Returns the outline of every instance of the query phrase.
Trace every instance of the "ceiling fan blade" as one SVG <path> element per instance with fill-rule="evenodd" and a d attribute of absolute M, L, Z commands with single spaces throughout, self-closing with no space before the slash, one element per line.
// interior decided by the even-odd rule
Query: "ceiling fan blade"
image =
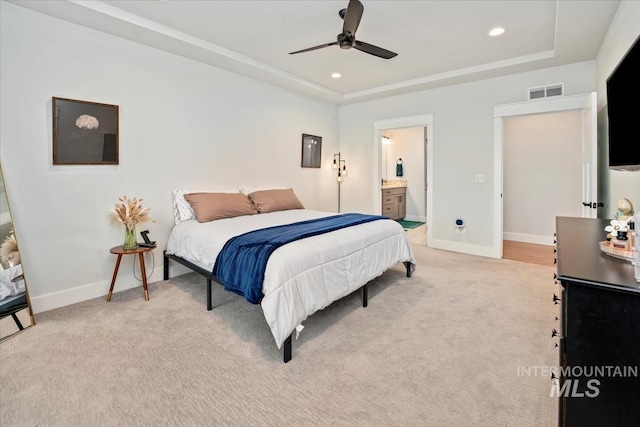
<path fill-rule="evenodd" d="M 355 35 L 356 31 L 358 27 L 363 14 L 364 8 L 363 4 L 358 0 L 350 0 L 344 17 L 343 26 L 343 33 L 349 33 Z"/>
<path fill-rule="evenodd" d="M 352 47 L 356 49 L 375 56 L 385 59 L 390 59 L 398 55 L 397 53 L 381 48 L 377 46 L 356 40 Z"/>
<path fill-rule="evenodd" d="M 330 42 L 332 43 L 327 43 L 320 45 L 304 49 L 288 53 L 291 54 L 296 54 L 306 52 L 323 48 L 335 45 L 337 45 L 337 42 Z"/>

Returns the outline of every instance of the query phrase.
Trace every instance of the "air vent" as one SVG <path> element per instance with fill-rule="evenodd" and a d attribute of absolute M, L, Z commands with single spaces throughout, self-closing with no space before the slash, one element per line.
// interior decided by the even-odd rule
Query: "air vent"
<path fill-rule="evenodd" d="M 543 87 L 540 87 L 536 88 L 530 88 L 529 91 L 529 100 L 531 100 L 545 97 L 545 88 Z"/>
<path fill-rule="evenodd" d="M 529 100 L 531 100 L 543 98 L 563 95 L 563 86 L 564 88 L 563 82 L 559 84 L 555 84 L 544 86 L 529 88 Z"/>

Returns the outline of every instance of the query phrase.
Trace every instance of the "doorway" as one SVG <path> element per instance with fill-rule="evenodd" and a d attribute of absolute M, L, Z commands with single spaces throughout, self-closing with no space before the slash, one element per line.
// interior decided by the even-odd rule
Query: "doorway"
<path fill-rule="evenodd" d="M 386 130 L 381 131 L 382 169 L 382 183 L 406 182 L 405 215 L 402 219 L 409 222 L 426 222 L 426 154 L 425 150 L 426 132 L 426 127 L 412 127 Z"/>
<path fill-rule="evenodd" d="M 412 192 L 414 197 L 407 195 L 407 220 L 426 222 L 426 236 L 427 244 L 433 232 L 432 225 L 433 215 L 432 192 L 428 184 L 433 181 L 433 114 L 413 116 L 374 121 L 373 150 L 374 156 L 372 192 L 374 205 L 372 212 L 381 214 L 382 204 L 381 186 L 384 179 L 407 179 L 408 192 Z M 408 139 L 410 134 L 414 134 L 412 144 L 421 144 L 419 148 L 420 156 L 407 156 L 401 153 L 406 153 L 407 147 L 402 141 Z M 403 177 L 396 176 L 396 163 L 402 157 L 403 171 Z M 388 137 L 390 145 L 383 147 L 382 140 L 383 135 Z M 417 169 L 423 169 L 416 175 L 415 173 Z M 404 165 L 409 159 L 411 164 Z M 420 135 L 418 141 L 414 135 Z M 394 147 L 394 138 L 397 142 Z M 399 147 L 405 145 L 404 149 Z"/>
<path fill-rule="evenodd" d="M 555 228 L 555 216 L 595 216 L 595 210 L 584 209 L 584 204 L 597 201 L 597 145 L 595 129 L 597 125 L 595 93 L 589 94 L 498 106 L 494 107 L 494 173 L 496 177 L 494 191 L 495 197 L 494 256 L 501 259 L 504 254 L 503 248 L 508 247 L 510 251 L 521 246 L 524 252 L 531 251 L 540 253 L 548 245 L 552 245 Z M 514 147 L 505 147 L 505 138 L 510 138 L 512 144 L 520 145 L 522 159 L 515 157 L 506 158 Z M 521 201 L 511 199 L 507 202 L 503 197 L 524 192 L 522 188 L 527 189 Z M 528 125 L 533 127 L 518 136 L 518 127 Z M 535 197 L 549 206 L 545 207 L 530 201 Z M 554 212 L 552 217 L 540 215 L 540 210 Z M 540 133 L 541 137 L 536 141 L 536 128 L 545 127 Z M 546 114 L 548 122 L 541 123 Z M 572 143 L 567 143 L 566 138 L 573 139 Z M 558 120 L 555 125 L 549 118 Z M 553 253 L 549 246 L 549 255 Z M 549 151 L 555 153 L 556 159 Z"/>

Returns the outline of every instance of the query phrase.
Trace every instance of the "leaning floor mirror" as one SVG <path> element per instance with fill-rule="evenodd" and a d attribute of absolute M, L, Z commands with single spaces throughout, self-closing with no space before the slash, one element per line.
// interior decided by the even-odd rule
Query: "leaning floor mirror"
<path fill-rule="evenodd" d="M 5 340 L 34 325 L 35 321 L 31 307 L 16 237 L 13 225 L 13 221 L 7 195 L 2 167 L 0 165 L 0 342 Z"/>

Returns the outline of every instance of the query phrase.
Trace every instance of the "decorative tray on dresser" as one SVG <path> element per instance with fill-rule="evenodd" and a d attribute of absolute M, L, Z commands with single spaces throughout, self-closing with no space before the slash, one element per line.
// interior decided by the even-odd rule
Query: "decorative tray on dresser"
<path fill-rule="evenodd" d="M 612 245 L 610 241 L 599 241 L 600 250 L 604 253 L 610 256 L 627 261 L 632 262 L 634 259 L 634 254 L 633 250 L 628 250 L 617 248 Z"/>

